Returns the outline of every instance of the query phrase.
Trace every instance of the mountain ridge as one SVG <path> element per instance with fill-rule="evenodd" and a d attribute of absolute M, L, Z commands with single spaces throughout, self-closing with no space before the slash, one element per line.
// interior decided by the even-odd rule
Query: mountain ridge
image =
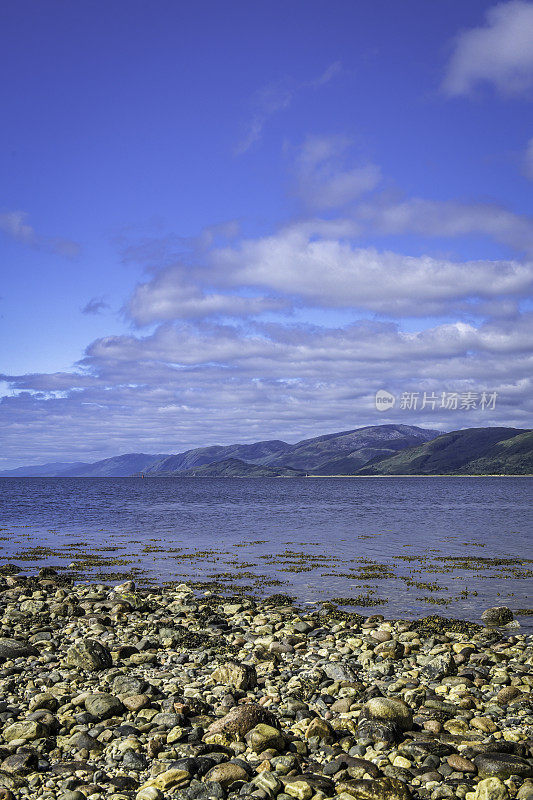
<path fill-rule="evenodd" d="M 358 475 L 418 475 L 533 474 L 533 431 L 513 428 L 494 427 L 464 429 L 443 434 L 420 446 L 405 449 L 392 456 L 374 460 L 358 471 Z"/>
<path fill-rule="evenodd" d="M 362 475 L 504 474 L 533 474 L 533 430 L 499 427 L 469 428 L 443 434 L 437 430 L 399 424 L 384 424 L 317 436 L 291 444 L 275 439 L 246 444 L 216 445 L 191 449 L 175 454 L 127 453 L 94 462 L 55 462 L 18 468 L 0 472 L 0 477 L 142 477 L 231 477 L 256 477 Z"/>

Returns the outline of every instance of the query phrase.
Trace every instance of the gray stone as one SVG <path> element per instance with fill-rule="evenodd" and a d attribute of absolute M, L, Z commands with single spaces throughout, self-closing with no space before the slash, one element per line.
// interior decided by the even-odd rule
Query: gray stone
<path fill-rule="evenodd" d="M 456 674 L 457 669 L 453 657 L 449 651 L 438 655 L 427 663 L 422 670 L 424 676 L 432 680 L 439 680 L 444 677 Z"/>
<path fill-rule="evenodd" d="M 74 643 L 67 652 L 67 666 L 80 668 L 87 671 L 98 671 L 112 667 L 112 659 L 109 650 L 94 639 L 86 639 Z"/>
<path fill-rule="evenodd" d="M 28 643 L 9 638 L 0 638 L 0 660 L 11 660 L 32 655 L 38 655 L 39 651 L 35 648 L 29 645 Z"/>
<path fill-rule="evenodd" d="M 322 666 L 323 671 L 328 678 L 335 681 L 355 682 L 357 679 L 355 673 L 351 667 L 341 662 L 330 662 Z"/>
<path fill-rule="evenodd" d="M 104 693 L 89 694 L 84 703 L 86 711 L 98 720 L 103 720 L 121 714 L 124 708 L 119 699 L 113 695 Z"/>

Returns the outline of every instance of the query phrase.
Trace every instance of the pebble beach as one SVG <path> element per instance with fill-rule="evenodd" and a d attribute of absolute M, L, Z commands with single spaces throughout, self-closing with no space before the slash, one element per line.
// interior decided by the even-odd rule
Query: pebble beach
<path fill-rule="evenodd" d="M 143 588 L 130 581 L 118 585 L 76 584 L 50 567 L 29 578 L 7 564 L 0 572 L 0 799 L 37 798 L 44 800 L 227 800 L 252 798 L 286 800 L 393 800 L 457 798 L 468 800 L 527 800 L 533 798 L 533 637 L 520 632 L 509 608 L 490 609 L 476 623 L 432 615 L 415 621 L 344 612 L 330 602 L 313 609 L 299 606 L 284 594 L 258 598 L 195 591 L 185 583 Z"/>

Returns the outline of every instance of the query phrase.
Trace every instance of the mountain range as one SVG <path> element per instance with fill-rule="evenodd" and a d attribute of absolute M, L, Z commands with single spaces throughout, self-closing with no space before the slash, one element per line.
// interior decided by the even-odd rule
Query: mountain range
<path fill-rule="evenodd" d="M 443 434 L 438 431 L 414 426 L 389 424 L 362 428 L 319 436 L 292 444 L 275 439 L 248 444 L 218 445 L 192 449 L 176 454 L 154 454 L 130 453 L 94 462 L 56 462 L 0 472 L 0 477 L 96 477 L 100 478 L 137 476 L 154 477 L 272 477 L 355 475 L 519 474 L 533 474 L 533 430 L 499 427 L 466 429 Z"/>

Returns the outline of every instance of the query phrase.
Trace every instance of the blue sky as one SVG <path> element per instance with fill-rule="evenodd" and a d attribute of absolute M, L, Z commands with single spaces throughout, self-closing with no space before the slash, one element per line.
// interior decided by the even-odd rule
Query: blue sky
<path fill-rule="evenodd" d="M 2 69 L 0 252 L 3 278 L 0 303 L 2 466 L 59 459 L 93 459 L 126 451 L 173 452 L 204 444 L 272 438 L 296 439 L 329 431 L 393 421 L 449 429 L 481 424 L 530 425 L 533 130 L 533 2 L 347 0 L 270 2 L 71 2 L 21 0 L 4 5 L 0 35 Z M 380 387 L 393 392 L 498 392 L 494 410 L 395 409 L 379 415 L 372 398 Z"/>

